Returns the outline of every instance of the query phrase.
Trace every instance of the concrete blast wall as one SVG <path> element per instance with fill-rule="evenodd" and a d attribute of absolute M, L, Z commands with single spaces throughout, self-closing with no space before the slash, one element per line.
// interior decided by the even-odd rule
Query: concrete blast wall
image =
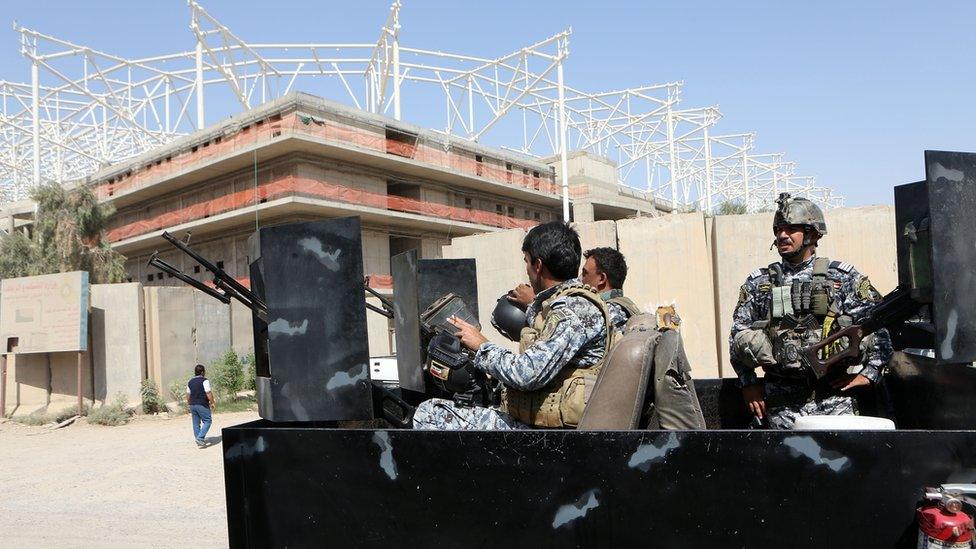
<path fill-rule="evenodd" d="M 696 377 L 733 376 L 728 360 L 727 338 L 740 286 L 750 272 L 778 259 L 771 249 L 771 213 L 705 218 L 699 213 L 677 215 L 575 224 L 584 250 L 600 246 L 616 247 L 627 257 L 629 272 L 624 293 L 650 312 L 659 304 L 675 303 L 683 321 L 682 334 Z M 134 404 L 139 400 L 139 383 L 147 376 L 155 381 L 166 398 L 173 380 L 188 380 L 196 363 L 208 364 L 231 348 L 243 355 L 253 349 L 250 310 L 234 302 L 230 307 L 188 287 L 147 287 L 133 283 L 91 286 L 91 350 L 82 357 L 83 394 L 87 399 L 102 402 L 121 392 Z M 897 282 L 894 219 L 894 209 L 890 205 L 830 210 L 827 215 L 829 233 L 820 244 L 819 255 L 852 263 L 884 294 L 894 288 Z M 477 264 L 480 314 L 484 333 L 491 340 L 514 350 L 518 346 L 499 335 L 490 325 L 490 316 L 497 299 L 518 283 L 527 281 L 520 247 L 526 231 L 516 229 L 456 238 L 442 250 L 444 258 L 474 258 Z M 77 402 L 77 353 L 13 355 L 8 361 L 7 413 L 24 414 L 46 408 L 55 412 Z M 390 325 L 386 318 L 370 312 L 367 318 L 371 356 L 393 354 Z"/>
<path fill-rule="evenodd" d="M 232 347 L 230 306 L 221 303 L 206 295 L 188 287 L 146 287 L 145 292 L 146 348 L 148 376 L 156 382 L 165 398 L 169 398 L 169 388 L 174 380 L 185 381 L 191 377 L 195 364 L 207 364 L 219 358 Z"/>
<path fill-rule="evenodd" d="M 618 239 L 617 234 L 617 224 L 613 221 L 596 221 L 598 222 L 574 223 L 573 226 L 577 231 L 580 237 L 581 245 L 583 251 L 598 247 L 607 247 L 616 248 Z"/>
<path fill-rule="evenodd" d="M 628 273 L 623 292 L 648 312 L 654 311 L 658 305 L 674 303 L 682 321 L 681 330 L 687 354 L 696 377 L 703 378 L 719 376 L 716 350 L 714 346 L 715 328 L 714 296 L 711 263 L 707 248 L 704 216 L 700 213 L 685 214 L 617 221 L 618 248 L 628 261 Z"/>
<path fill-rule="evenodd" d="M 91 287 L 91 307 L 92 354 L 94 377 L 94 399 L 101 402 L 110 401 L 119 393 L 124 394 L 131 404 L 141 400 L 140 385 L 146 374 L 144 312 L 142 284 L 137 283 L 95 285 Z"/>

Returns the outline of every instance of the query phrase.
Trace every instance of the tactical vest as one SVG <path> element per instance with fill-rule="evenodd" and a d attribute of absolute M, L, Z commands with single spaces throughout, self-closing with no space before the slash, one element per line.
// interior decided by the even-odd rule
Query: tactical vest
<path fill-rule="evenodd" d="M 627 313 L 628 318 L 635 316 L 644 312 L 631 299 L 622 295 L 611 298 L 606 302 L 616 304 L 622 307 Z"/>
<path fill-rule="evenodd" d="M 756 323 L 766 330 L 773 345 L 773 355 L 779 366 L 775 374 L 799 378 L 806 377 L 808 373 L 800 355 L 801 349 L 817 343 L 828 334 L 837 315 L 837 309 L 831 307 L 835 291 L 833 283 L 826 277 L 832 264 L 829 259 L 818 257 L 814 259 L 812 281 L 793 280 L 790 285 L 785 285 L 781 265 L 773 262 L 767 269 L 770 281 L 770 302 L 767 320 Z"/>
<path fill-rule="evenodd" d="M 577 427 L 599 372 L 616 338 L 616 334 L 606 305 L 595 290 L 586 285 L 578 283 L 565 286 L 543 302 L 530 327 L 522 328 L 519 352 L 524 352 L 531 345 L 546 338 L 544 331 L 546 321 L 551 312 L 552 304 L 559 299 L 572 296 L 585 298 L 598 307 L 604 318 L 607 333 L 603 358 L 592 365 L 585 367 L 564 366 L 553 380 L 539 390 L 523 391 L 506 387 L 502 396 L 501 409 L 522 422 L 537 427 L 554 428 Z"/>

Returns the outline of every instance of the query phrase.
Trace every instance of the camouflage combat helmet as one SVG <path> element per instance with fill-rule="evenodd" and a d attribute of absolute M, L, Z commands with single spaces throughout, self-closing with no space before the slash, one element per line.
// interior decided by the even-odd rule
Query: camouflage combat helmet
<path fill-rule="evenodd" d="M 792 198 L 790 193 L 781 193 L 776 201 L 778 205 L 773 222 L 773 228 L 784 225 L 795 225 L 811 227 L 822 236 L 827 234 L 826 224 L 822 210 L 810 200 L 802 197 Z"/>

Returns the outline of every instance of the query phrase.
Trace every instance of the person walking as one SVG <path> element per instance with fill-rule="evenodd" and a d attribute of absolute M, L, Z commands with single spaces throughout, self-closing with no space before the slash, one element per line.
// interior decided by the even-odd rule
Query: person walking
<path fill-rule="evenodd" d="M 205 438 L 212 423 L 212 414 L 215 410 L 215 403 L 210 382 L 205 376 L 205 366 L 198 364 L 194 370 L 195 375 L 187 384 L 187 403 L 190 411 L 193 431 L 197 445 L 202 448 L 207 445 Z"/>

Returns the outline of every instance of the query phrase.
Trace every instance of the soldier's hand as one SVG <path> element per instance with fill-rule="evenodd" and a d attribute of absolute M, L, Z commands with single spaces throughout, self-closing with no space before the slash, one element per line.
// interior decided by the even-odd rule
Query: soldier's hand
<path fill-rule="evenodd" d="M 477 351 L 481 345 L 488 341 L 476 327 L 455 316 L 448 318 L 448 322 L 454 325 L 458 330 L 455 334 L 461 341 L 464 346 L 473 351 Z"/>
<path fill-rule="evenodd" d="M 750 413 L 761 419 L 765 416 L 766 410 L 764 399 L 764 390 L 763 385 L 759 383 L 743 387 L 742 391 L 744 400 Z"/>
<path fill-rule="evenodd" d="M 508 299 L 514 303 L 518 304 L 524 308 L 531 304 L 535 298 L 535 294 L 530 285 L 523 283 L 508 292 Z"/>
<path fill-rule="evenodd" d="M 830 382 L 833 387 L 843 392 L 853 388 L 870 385 L 872 381 L 860 374 L 846 374 L 831 380 Z"/>

